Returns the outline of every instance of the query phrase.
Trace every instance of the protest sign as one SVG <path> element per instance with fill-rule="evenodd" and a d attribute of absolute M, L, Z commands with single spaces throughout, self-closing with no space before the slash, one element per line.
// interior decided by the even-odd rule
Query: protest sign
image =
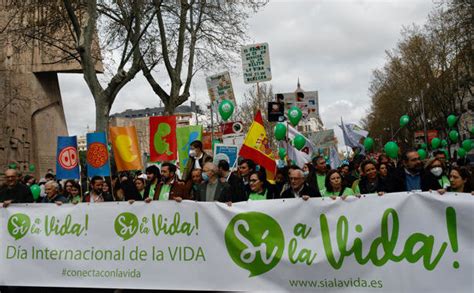
<path fill-rule="evenodd" d="M 86 164 L 87 162 L 87 177 L 100 176 L 110 176 L 110 165 L 108 148 L 106 136 L 105 132 L 98 132 L 94 133 L 89 133 L 86 135 L 87 143 Z"/>
<path fill-rule="evenodd" d="M 328 130 L 324 130 L 315 132 L 307 133 L 307 137 L 312 141 L 317 148 L 322 149 L 329 148 L 336 145 L 336 138 L 333 129 L 326 129 Z"/>
<path fill-rule="evenodd" d="M 80 179 L 79 158 L 77 148 L 77 136 L 58 136 L 57 141 L 56 169 L 56 179 Z"/>
<path fill-rule="evenodd" d="M 147 204 L 142 202 L 65 205 L 59 207 L 53 204 L 15 204 L 0 211 L 0 284 L 10 286 L 39 286 L 194 290 L 249 291 L 254 290 L 265 291 L 328 290 L 340 292 L 368 291 L 383 292 L 473 292 L 472 276 L 474 271 L 474 227 L 474 202 L 471 195 L 448 193 L 442 196 L 431 193 L 404 193 L 350 197 L 345 200 L 316 198 L 305 201 L 301 199 L 270 200 L 235 203 L 230 208 L 223 203 L 211 202 L 207 203 L 164 201 Z"/>
<path fill-rule="evenodd" d="M 263 43 L 259 44 L 255 44 L 243 46 L 241 50 L 244 83 L 248 84 L 271 80 L 272 78 L 271 72 L 269 52 L 269 48 L 268 43 Z"/>
<path fill-rule="evenodd" d="M 237 160 L 239 147 L 234 145 L 219 144 L 215 144 L 214 147 L 214 163 L 217 165 L 220 160 L 225 160 L 229 163 L 230 167 L 233 167 L 236 163 Z"/>
<path fill-rule="evenodd" d="M 275 96 L 276 100 L 284 103 L 286 109 L 290 109 L 291 107 L 296 106 L 302 111 L 303 117 L 302 115 L 303 120 L 307 120 L 309 118 L 315 118 L 319 117 L 319 104 L 318 91 L 296 91 L 298 92 L 286 93 L 280 93 Z"/>
<path fill-rule="evenodd" d="M 209 96 L 212 104 L 217 105 L 224 100 L 228 100 L 232 101 L 234 105 L 236 105 L 235 98 L 230 75 L 228 71 L 224 72 L 213 75 L 206 78 L 206 82 Z"/>
<path fill-rule="evenodd" d="M 176 116 L 157 116 L 155 117 L 150 117 L 149 121 L 150 131 L 150 159 L 152 162 L 177 160 L 177 148 L 176 131 L 177 121 Z"/>
<path fill-rule="evenodd" d="M 114 156 L 117 168 L 118 171 L 139 170 L 143 169 L 142 159 L 137 135 L 135 126 L 129 126 L 125 127 L 110 127 L 110 136 L 114 152 Z"/>

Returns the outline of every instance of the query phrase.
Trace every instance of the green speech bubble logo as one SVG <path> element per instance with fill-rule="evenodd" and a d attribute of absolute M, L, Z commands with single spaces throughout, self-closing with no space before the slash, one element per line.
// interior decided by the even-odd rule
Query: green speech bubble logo
<path fill-rule="evenodd" d="M 16 240 L 18 240 L 22 238 L 26 235 L 29 230 L 31 223 L 29 216 L 25 214 L 19 213 L 13 215 L 9 218 L 7 227 L 8 229 L 9 234 Z"/>
<path fill-rule="evenodd" d="M 248 212 L 246 213 L 241 213 L 235 216 L 228 225 L 225 232 L 225 241 L 228 252 L 234 262 L 239 266 L 249 271 L 251 277 L 259 275 L 269 271 L 278 264 L 282 256 L 284 249 L 285 241 L 283 232 L 278 222 L 268 215 L 258 212 Z"/>
<path fill-rule="evenodd" d="M 124 240 L 124 241 L 129 239 L 133 237 L 137 232 L 138 228 L 139 225 L 137 216 L 135 214 L 127 212 L 126 212 L 119 214 L 115 220 L 114 226 L 116 234 Z"/>

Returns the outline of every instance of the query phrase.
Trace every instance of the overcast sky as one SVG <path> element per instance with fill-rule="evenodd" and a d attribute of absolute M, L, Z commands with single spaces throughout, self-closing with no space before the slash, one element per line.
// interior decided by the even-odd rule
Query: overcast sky
<path fill-rule="evenodd" d="M 385 51 L 394 48 L 401 37 L 402 27 L 414 24 L 423 25 L 435 4 L 430 0 L 372 1 L 335 1 L 331 0 L 323 1 L 316 0 L 310 1 L 270 1 L 270 3 L 250 19 L 248 32 L 252 43 L 268 42 L 270 54 L 273 79 L 269 82 L 273 87 L 275 92 L 291 92 L 295 90 L 298 76 L 303 90 L 310 91 L 315 90 L 319 91 L 320 114 L 325 127 L 334 129 L 341 145 L 343 135 L 337 125 L 342 115 L 345 122 L 358 122 L 366 113 L 370 106 L 368 89 L 373 69 L 382 68 L 385 61 Z M 60 74 L 59 78 L 68 128 L 70 135 L 80 135 L 86 132 L 87 126 L 95 129 L 95 111 L 93 99 L 81 75 L 77 74 Z M 159 99 L 154 94 L 143 77 L 139 76 L 131 82 L 120 92 L 112 109 L 112 113 L 120 112 L 127 109 L 136 109 L 159 106 Z M 192 96 L 201 104 L 209 103 L 203 74 L 194 79 L 192 87 Z M 235 65 L 237 69 L 232 74 L 232 80 L 238 103 L 249 86 L 243 83 L 240 63 Z M 215 74 L 222 70 L 217 68 Z"/>

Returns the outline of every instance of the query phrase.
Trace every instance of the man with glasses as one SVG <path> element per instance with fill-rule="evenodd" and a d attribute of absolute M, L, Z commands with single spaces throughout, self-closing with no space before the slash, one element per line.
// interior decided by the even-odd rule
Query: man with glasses
<path fill-rule="evenodd" d="M 303 200 L 307 200 L 311 197 L 321 197 L 320 192 L 311 187 L 305 182 L 305 178 L 302 169 L 296 166 L 291 166 L 289 169 L 289 173 L 290 187 L 282 193 L 281 198 L 302 198 Z"/>
<path fill-rule="evenodd" d="M 20 182 L 19 177 L 16 170 L 12 169 L 7 169 L 5 172 L 5 183 L 0 189 L 0 205 L 6 207 L 13 202 L 14 203 L 32 203 L 34 200 L 31 191 L 27 186 Z"/>
<path fill-rule="evenodd" d="M 390 192 L 396 192 L 420 190 L 423 191 L 435 190 L 442 189 L 438 181 L 430 172 L 424 172 L 423 168 L 423 164 L 417 151 L 417 150 L 412 149 L 405 152 L 402 157 L 402 167 L 394 171 L 391 175 L 390 174 L 388 188 Z"/>

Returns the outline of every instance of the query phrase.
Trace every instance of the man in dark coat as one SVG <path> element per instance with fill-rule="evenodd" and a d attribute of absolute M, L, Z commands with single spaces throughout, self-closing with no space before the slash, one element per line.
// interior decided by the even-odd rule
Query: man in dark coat
<path fill-rule="evenodd" d="M 407 150 L 402 157 L 402 167 L 393 170 L 393 171 L 389 176 L 387 185 L 389 192 L 397 192 L 417 190 L 425 191 L 442 189 L 438 181 L 430 172 L 424 172 L 423 168 L 423 164 L 417 151 L 415 150 Z"/>
<path fill-rule="evenodd" d="M 289 171 L 290 187 L 282 193 L 281 198 L 302 198 L 306 200 L 310 197 L 321 197 L 320 191 L 315 189 L 311 187 L 305 182 L 304 173 L 300 168 L 292 166 Z"/>
<path fill-rule="evenodd" d="M 33 196 L 31 190 L 27 186 L 20 182 L 19 177 L 16 170 L 12 169 L 7 169 L 5 172 L 5 179 L 6 183 L 0 188 L 0 203 L 3 203 L 3 206 L 6 207 L 11 203 L 31 203 L 34 201 Z"/>
<path fill-rule="evenodd" d="M 202 201 L 210 201 L 229 202 L 233 199 L 230 193 L 230 187 L 228 183 L 219 180 L 218 173 L 218 167 L 214 164 L 210 162 L 204 164 L 203 173 L 202 173 L 204 181 L 199 187 L 199 191 L 198 196 L 195 200 Z"/>

